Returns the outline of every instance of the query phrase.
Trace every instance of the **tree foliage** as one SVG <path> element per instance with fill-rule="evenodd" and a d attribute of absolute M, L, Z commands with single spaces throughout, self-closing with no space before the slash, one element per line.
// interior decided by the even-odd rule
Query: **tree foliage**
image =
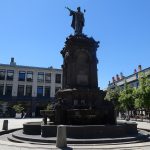
<path fill-rule="evenodd" d="M 49 102 L 46 108 L 46 110 L 52 110 L 53 109 L 53 105 L 50 103 Z"/>
<path fill-rule="evenodd" d="M 138 109 L 144 109 L 142 108 L 147 109 L 149 109 L 150 107 L 150 79 L 145 74 L 141 74 L 139 80 L 139 87 L 135 90 L 134 94 L 135 98 L 135 107 Z"/>
<path fill-rule="evenodd" d="M 120 92 L 120 88 L 117 86 L 116 85 L 114 89 L 112 89 L 108 88 L 107 91 L 105 98 L 105 100 L 112 101 L 114 105 L 117 110 L 119 109 L 119 104 L 118 100 Z"/>
<path fill-rule="evenodd" d="M 133 93 L 134 89 L 130 87 L 126 82 L 124 88 L 120 93 L 119 99 L 120 105 L 120 106 L 123 110 L 127 110 L 127 111 L 135 109 L 134 108 L 134 98 Z"/>
<path fill-rule="evenodd" d="M 108 88 L 106 96 L 105 95 L 105 100 L 110 100 L 108 101 L 114 100 L 118 100 L 119 96 L 120 89 L 118 88 L 120 87 L 115 86 L 115 88 L 113 89 Z"/>
<path fill-rule="evenodd" d="M 139 87 L 137 88 L 131 88 L 129 84 L 125 83 L 124 88 L 125 89 L 121 90 L 117 86 L 113 89 L 108 88 L 107 93 L 105 99 L 106 100 L 113 101 L 113 104 L 114 102 L 116 108 L 120 110 L 127 111 L 136 109 L 140 109 L 150 110 L 150 80 L 149 75 L 150 77 L 150 71 L 148 74 L 140 73 L 139 76 Z"/>
<path fill-rule="evenodd" d="M 13 106 L 13 110 L 14 109 L 16 113 L 21 113 L 24 109 L 24 108 L 21 104 L 17 104 Z"/>

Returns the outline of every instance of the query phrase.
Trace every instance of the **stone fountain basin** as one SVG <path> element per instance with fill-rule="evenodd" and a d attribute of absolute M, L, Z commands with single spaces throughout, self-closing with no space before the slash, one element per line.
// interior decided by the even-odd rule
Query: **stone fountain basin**
<path fill-rule="evenodd" d="M 137 124 L 135 123 L 120 123 L 116 125 L 66 125 L 67 135 L 68 138 L 82 139 L 103 138 L 113 138 L 130 136 L 138 134 L 137 128 Z M 44 125 L 39 122 L 35 123 L 29 122 L 23 125 L 23 133 L 29 135 L 40 135 L 43 137 L 56 137 L 57 131 L 57 125 L 50 124 L 48 125 Z"/>
<path fill-rule="evenodd" d="M 41 133 L 41 122 L 26 122 L 28 123 L 24 123 L 23 126 L 23 134 L 32 135 L 40 135 Z"/>

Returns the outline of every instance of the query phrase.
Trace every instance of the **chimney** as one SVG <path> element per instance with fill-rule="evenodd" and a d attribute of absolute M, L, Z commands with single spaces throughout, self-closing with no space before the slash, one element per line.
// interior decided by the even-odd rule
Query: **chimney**
<path fill-rule="evenodd" d="M 112 81 L 114 84 L 115 80 L 115 77 L 112 77 Z"/>
<path fill-rule="evenodd" d="M 11 58 L 11 63 L 14 63 L 14 57 Z"/>
<path fill-rule="evenodd" d="M 137 72 L 136 68 L 135 70 L 134 68 L 134 74 L 138 73 Z"/>
<path fill-rule="evenodd" d="M 117 74 L 116 76 L 116 80 L 119 81 L 120 79 L 119 75 Z"/>
<path fill-rule="evenodd" d="M 109 86 L 111 84 L 110 80 L 109 82 Z"/>
<path fill-rule="evenodd" d="M 51 66 L 47 68 L 53 69 L 53 67 Z"/>
<path fill-rule="evenodd" d="M 11 60 L 10 64 L 11 66 L 15 66 L 16 64 L 15 60 L 14 62 L 14 57 L 11 57 Z"/>
<path fill-rule="evenodd" d="M 142 66 L 140 65 L 138 65 L 138 71 L 139 73 L 142 69 Z"/>
<path fill-rule="evenodd" d="M 120 79 L 123 79 L 124 77 L 123 73 L 121 71 L 120 75 Z"/>

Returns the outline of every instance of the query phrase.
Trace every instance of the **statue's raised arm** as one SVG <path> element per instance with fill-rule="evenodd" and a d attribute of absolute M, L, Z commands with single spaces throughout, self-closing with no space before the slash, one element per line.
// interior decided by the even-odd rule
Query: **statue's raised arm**
<path fill-rule="evenodd" d="M 74 10 L 72 10 L 68 7 L 64 7 L 71 12 L 72 11 Z"/>
<path fill-rule="evenodd" d="M 70 16 L 73 16 L 72 21 L 71 27 L 74 29 L 76 35 L 77 34 L 82 34 L 82 30 L 84 25 L 84 15 L 81 11 L 79 6 L 77 9 L 77 11 L 74 11 L 67 7 L 64 7 L 70 11 Z"/>

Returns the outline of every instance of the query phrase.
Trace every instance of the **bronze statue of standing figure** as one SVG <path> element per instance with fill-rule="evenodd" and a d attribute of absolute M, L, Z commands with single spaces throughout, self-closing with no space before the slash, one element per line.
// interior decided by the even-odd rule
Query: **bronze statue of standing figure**
<path fill-rule="evenodd" d="M 67 7 L 65 8 L 68 9 L 70 12 L 70 16 L 73 16 L 72 21 L 71 27 L 74 29 L 76 35 L 77 34 L 82 34 L 82 32 L 85 20 L 84 19 L 84 13 L 81 12 L 80 7 L 77 8 L 77 11 L 74 11 Z M 85 13 L 85 10 L 84 11 Z"/>

